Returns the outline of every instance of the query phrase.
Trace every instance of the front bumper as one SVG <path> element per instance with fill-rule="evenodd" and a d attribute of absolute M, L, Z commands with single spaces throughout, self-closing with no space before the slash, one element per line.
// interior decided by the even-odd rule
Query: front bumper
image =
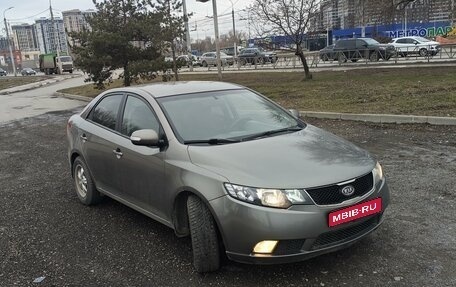
<path fill-rule="evenodd" d="M 362 202 L 381 197 L 382 201 L 382 212 L 377 214 L 331 228 L 328 225 L 328 214 L 332 211 L 359 203 L 342 204 L 335 206 L 295 205 L 286 210 L 263 207 L 241 202 L 228 196 L 221 197 L 210 202 L 224 242 L 227 256 L 232 260 L 245 263 L 264 264 L 289 263 L 305 260 L 316 256 L 345 248 L 355 243 L 379 227 L 383 220 L 383 213 L 389 203 L 389 190 L 385 179 L 381 184 L 358 202 Z M 269 255 L 253 253 L 253 247 L 262 240 L 278 240 L 279 242 L 273 253 Z"/>

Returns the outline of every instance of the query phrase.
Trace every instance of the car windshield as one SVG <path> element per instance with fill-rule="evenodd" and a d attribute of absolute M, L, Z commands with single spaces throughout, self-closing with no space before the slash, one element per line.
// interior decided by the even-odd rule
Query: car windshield
<path fill-rule="evenodd" d="M 304 125 L 275 104 L 252 92 L 244 89 L 230 90 L 164 97 L 157 99 L 180 142 L 199 141 L 211 141 L 215 143 L 224 141 L 226 143 L 250 139 L 255 139 L 257 134 L 265 136 L 283 132 L 290 132 L 304 127 Z"/>
<path fill-rule="evenodd" d="M 416 40 L 422 42 L 429 42 L 431 41 L 427 39 L 422 37 L 415 37 Z"/>
<path fill-rule="evenodd" d="M 72 58 L 69 56 L 62 56 L 61 58 L 60 56 L 60 61 L 63 62 L 68 62 L 72 61 Z"/>
<path fill-rule="evenodd" d="M 367 38 L 362 39 L 368 44 L 371 45 L 376 45 L 380 44 L 379 42 L 373 39 Z"/>

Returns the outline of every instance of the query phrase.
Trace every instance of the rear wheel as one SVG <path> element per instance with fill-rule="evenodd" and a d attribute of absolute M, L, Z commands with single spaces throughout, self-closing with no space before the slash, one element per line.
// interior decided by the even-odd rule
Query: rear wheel
<path fill-rule="evenodd" d="M 203 61 L 202 64 L 203 67 L 207 67 L 208 65 L 206 61 Z"/>
<path fill-rule="evenodd" d="M 375 62 L 379 60 L 378 53 L 374 51 L 374 52 L 371 53 L 369 57 L 370 61 Z"/>
<path fill-rule="evenodd" d="M 347 62 L 347 58 L 344 53 L 339 53 L 338 56 L 338 61 L 341 65 L 341 63 Z"/>
<path fill-rule="evenodd" d="M 88 205 L 93 205 L 99 203 L 102 199 L 102 195 L 98 192 L 92 179 L 88 168 L 86 164 L 81 157 L 77 157 L 74 162 L 73 167 L 73 175 L 75 183 L 76 192 L 79 199 L 83 204 Z"/>
<path fill-rule="evenodd" d="M 193 253 L 193 263 L 196 270 L 200 273 L 214 271 L 220 268 L 220 253 L 218 240 L 215 222 L 210 211 L 201 199 L 194 195 L 190 195 L 187 200 L 187 206 Z"/>

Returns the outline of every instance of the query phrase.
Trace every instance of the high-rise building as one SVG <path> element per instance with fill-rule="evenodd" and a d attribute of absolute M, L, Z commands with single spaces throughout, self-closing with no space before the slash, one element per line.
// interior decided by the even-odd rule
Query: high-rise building
<path fill-rule="evenodd" d="M 349 29 L 357 27 L 391 24 L 419 23 L 436 22 L 451 22 L 454 14 L 456 16 L 455 5 L 456 0 L 416 0 L 405 5 L 401 5 L 399 1 L 383 1 L 361 0 L 322 0 L 320 4 L 320 11 L 314 15 L 311 21 L 311 30 L 322 30 L 328 27 L 332 29 Z"/>
<path fill-rule="evenodd" d="M 92 9 L 82 11 L 78 9 L 74 9 L 72 10 L 64 11 L 62 12 L 65 29 L 67 33 L 70 45 L 75 45 L 71 37 L 71 33 L 76 33 L 80 32 L 84 30 L 90 30 L 90 26 L 88 23 L 87 19 L 97 12 Z"/>
<path fill-rule="evenodd" d="M 64 11 L 62 12 L 65 29 L 67 33 L 76 32 L 80 32 L 84 30 L 85 29 L 90 29 L 90 27 L 87 21 L 87 18 L 96 13 L 96 11 L 92 9 L 82 11 L 78 9 L 74 9 L 72 10 Z"/>
<path fill-rule="evenodd" d="M 41 18 L 35 21 L 36 35 L 37 35 L 38 43 L 41 53 L 56 53 L 58 48 L 61 53 L 68 54 L 68 49 L 67 38 L 64 27 L 63 19 L 58 18 L 54 18 L 54 22 L 50 19 L 46 18 Z"/>
<path fill-rule="evenodd" d="M 19 50 L 26 52 L 39 50 L 38 41 L 36 34 L 36 30 L 34 26 L 35 25 L 26 24 L 23 24 L 19 25 L 12 25 L 13 37 L 16 48 L 17 46 Z"/>

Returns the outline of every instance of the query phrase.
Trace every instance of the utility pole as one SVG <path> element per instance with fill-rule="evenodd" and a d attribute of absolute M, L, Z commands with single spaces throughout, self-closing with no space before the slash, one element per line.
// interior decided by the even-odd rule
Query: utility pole
<path fill-rule="evenodd" d="M 235 20 L 234 5 L 232 0 L 228 0 L 231 2 L 232 6 L 232 14 L 233 30 L 233 35 L 235 40 L 234 43 L 234 54 L 235 60 L 237 57 L 237 40 L 236 35 Z"/>
<path fill-rule="evenodd" d="M 218 24 L 218 20 L 217 9 L 216 0 L 212 0 L 213 6 L 214 27 L 215 32 L 216 52 L 217 61 L 218 77 L 221 82 L 222 80 L 221 61 L 220 48 L 219 33 Z M 197 0 L 197 2 L 202 2 L 204 3 L 210 1 L 208 0 Z"/>
<path fill-rule="evenodd" d="M 57 59 L 58 70 L 57 72 L 58 74 L 62 74 L 62 64 L 60 60 L 60 34 L 58 30 L 58 25 L 56 29 L 51 2 L 51 1 L 52 0 L 49 0 L 51 20 L 51 23 L 53 31 L 54 41 L 56 36 L 57 39 L 57 45 L 56 49 Z M 56 33 L 57 34 L 57 38 L 56 35 Z"/>
<path fill-rule="evenodd" d="M 15 7 L 10 7 L 3 11 L 5 29 L 6 29 L 7 38 L 8 46 L 9 46 L 10 58 L 12 64 L 12 68 L 14 73 L 14 76 L 17 77 L 17 73 L 15 64 L 15 60 L 13 54 L 11 40 L 9 34 L 9 30 L 8 25 L 5 14 L 6 12 L 7 11 L 14 8 Z"/>
<path fill-rule="evenodd" d="M 187 51 L 187 52 L 189 59 L 189 63 L 190 71 L 193 71 L 193 57 L 191 51 L 191 43 L 189 26 L 187 10 L 186 4 L 186 0 L 182 0 L 183 6 L 184 19 L 186 32 Z"/>

